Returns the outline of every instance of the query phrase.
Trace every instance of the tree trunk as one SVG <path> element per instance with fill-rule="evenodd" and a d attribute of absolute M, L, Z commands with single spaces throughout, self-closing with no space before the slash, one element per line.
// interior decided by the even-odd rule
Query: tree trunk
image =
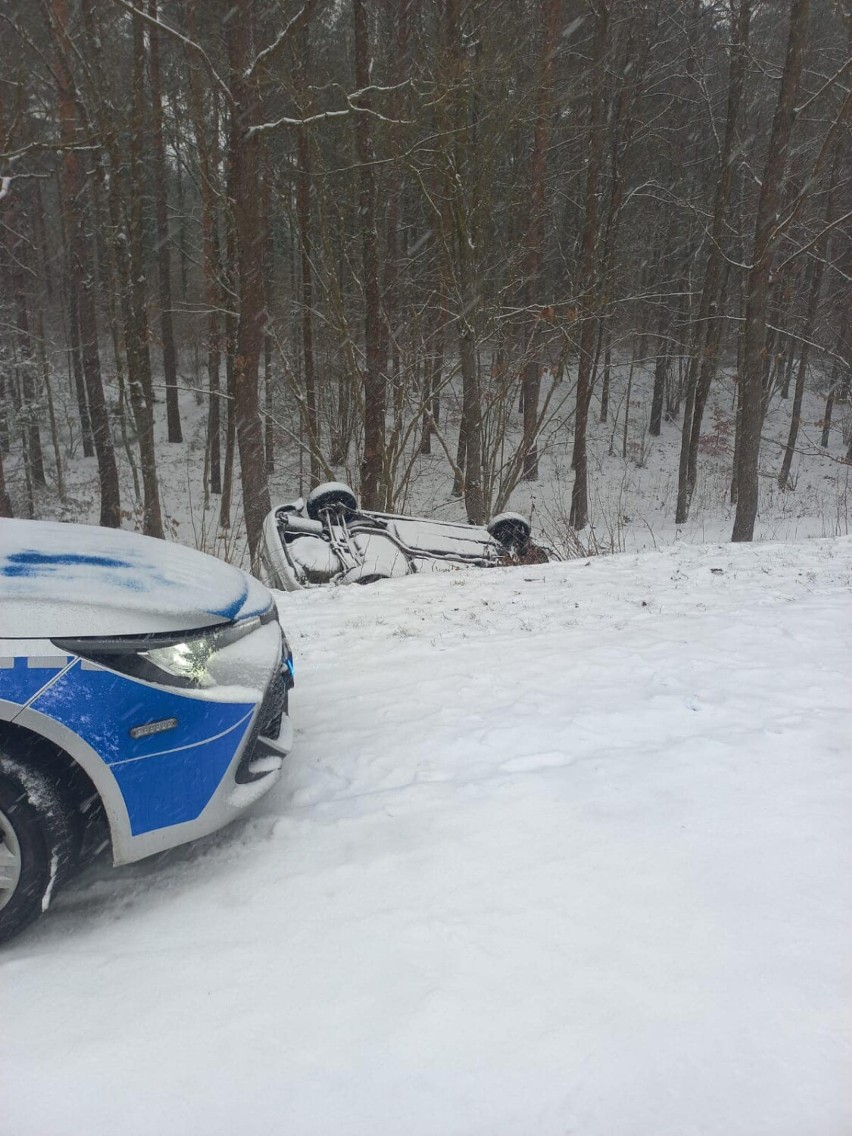
<path fill-rule="evenodd" d="M 445 23 L 449 69 L 449 112 L 453 141 L 447 164 L 445 194 L 450 205 L 442 220 L 452 228 L 445 238 L 445 246 L 451 247 L 453 264 L 447 266 L 447 277 L 455 270 L 455 289 L 459 309 L 456 318 L 462 386 L 462 416 L 459 435 L 457 468 L 453 489 L 454 495 L 459 488 L 459 477 L 463 473 L 463 490 L 468 521 L 473 524 L 483 524 L 485 517 L 482 478 L 481 398 L 478 381 L 474 319 L 480 303 L 473 276 L 471 257 L 474 246 L 471 212 L 467 196 L 471 188 L 464 185 L 461 173 L 468 165 L 474 150 L 474 131 L 471 121 L 468 65 L 464 53 L 459 0 L 446 0 Z"/>
<path fill-rule="evenodd" d="M 784 370 L 780 394 L 781 399 L 786 401 L 789 397 L 790 392 L 790 388 L 796 355 L 795 344 L 791 341 L 788 345 L 785 359 Z"/>
<path fill-rule="evenodd" d="M 540 325 L 532 310 L 535 295 L 541 291 L 544 257 L 544 198 L 546 159 L 552 116 L 553 59 L 557 44 L 561 7 L 559 0 L 542 0 L 540 14 L 544 25 L 531 165 L 530 190 L 530 210 L 526 241 L 524 290 L 526 294 L 527 319 L 532 319 L 529 347 L 530 357 L 524 363 L 522 378 L 523 420 L 522 446 L 523 450 L 523 480 L 538 480 L 538 453 L 536 441 L 542 366 L 538 346 Z"/>
<path fill-rule="evenodd" d="M 251 71 L 251 46 L 253 42 L 254 0 L 237 0 L 228 40 L 231 91 L 233 99 L 230 166 L 233 183 L 233 205 L 236 242 L 239 313 L 234 371 L 234 394 L 244 513 L 251 561 L 256 562 L 263 523 L 270 506 L 259 398 L 259 367 L 266 320 L 263 272 L 264 244 L 261 204 L 261 139 L 250 128 L 258 122 L 261 102 L 256 71 Z"/>
<path fill-rule="evenodd" d="M 847 337 L 849 329 L 849 300 L 847 300 L 839 337 L 837 352 L 844 361 L 841 368 L 841 379 L 837 399 L 843 403 L 849 403 L 852 392 L 852 345 Z"/>
<path fill-rule="evenodd" d="M 37 321 L 36 334 L 39 354 L 43 388 L 45 393 L 56 475 L 57 494 L 61 503 L 65 503 L 66 497 L 64 477 L 61 453 L 51 381 L 50 365 L 48 361 L 43 309 L 39 303 L 36 317 Z"/>
<path fill-rule="evenodd" d="M 610 9 L 608 1 L 602 0 L 596 11 L 593 49 L 594 71 L 592 85 L 588 141 L 588 153 L 580 279 L 582 325 L 580 334 L 573 456 L 574 480 L 569 524 L 575 529 L 583 529 L 588 522 L 587 422 L 591 395 L 591 380 L 598 319 L 594 315 L 596 283 L 596 252 L 598 236 L 598 191 L 604 160 L 606 137 L 606 114 L 604 102 L 604 92 Z"/>
<path fill-rule="evenodd" d="M 662 415 L 669 362 L 669 348 L 666 335 L 665 307 L 661 307 L 661 312 L 659 320 L 657 340 L 657 351 L 649 426 L 649 434 L 653 436 L 659 436 L 661 432 Z"/>
<path fill-rule="evenodd" d="M 814 249 L 814 259 L 811 263 L 810 286 L 803 331 L 801 351 L 796 381 L 789 433 L 778 481 L 782 490 L 791 488 L 790 475 L 798 436 L 810 348 L 817 315 L 827 253 L 831 243 L 827 235 L 833 218 L 837 169 L 840 151 L 837 147 L 834 154 L 827 195 L 825 217 L 825 234 L 817 243 Z"/>
<path fill-rule="evenodd" d="M 167 436 L 169 443 L 182 442 L 182 436 L 177 384 L 177 358 L 175 346 L 172 315 L 171 254 L 168 214 L 168 178 L 163 131 L 163 108 L 161 84 L 159 29 L 149 24 L 149 68 L 151 92 L 151 124 L 153 167 L 153 181 L 156 221 L 159 295 L 164 376 L 166 388 Z M 149 0 L 148 11 L 152 19 L 157 20 L 158 0 Z"/>
<path fill-rule="evenodd" d="M 729 73 L 725 128 L 718 179 L 715 192 L 710 244 L 696 326 L 693 334 L 686 384 L 686 393 L 681 438 L 676 515 L 676 524 L 686 523 L 696 479 L 698 447 L 704 409 L 717 364 L 717 352 L 721 336 L 723 241 L 732 192 L 737 131 L 748 61 L 748 44 L 753 0 L 740 0 L 735 18 L 729 56 Z"/>
<path fill-rule="evenodd" d="M 296 180 L 296 204 L 300 238 L 300 266 L 302 301 L 301 325 L 305 397 L 303 419 L 308 440 L 311 488 L 321 482 L 322 474 L 319 456 L 321 441 L 317 402 L 313 329 L 313 234 L 311 200 L 312 171 L 309 132 L 305 125 L 297 129 L 297 152 L 298 172 Z M 311 106 L 308 84 L 310 65 L 310 36 L 307 27 L 302 34 L 300 77 L 305 91 L 305 113 L 310 113 Z"/>
<path fill-rule="evenodd" d="M 71 287 L 77 296 L 81 363 L 99 475 L 101 526 L 120 527 L 120 497 L 118 475 L 100 367 L 94 292 L 95 276 L 90 253 L 90 234 L 86 232 L 86 215 L 78 153 L 72 148 L 77 139 L 78 127 L 73 94 L 73 82 L 69 72 L 67 58 L 73 50 L 69 45 L 69 16 L 67 0 L 50 0 L 56 48 L 54 73 L 57 85 L 60 138 L 63 144 L 63 173 L 62 188 L 71 265 Z"/>
<path fill-rule="evenodd" d="M 445 317 L 438 303 L 430 306 L 430 320 L 424 364 L 425 375 L 424 380 L 423 408 L 420 453 L 424 455 L 431 455 L 431 442 L 432 436 L 439 424 L 440 404 L 440 387 L 444 356 Z"/>
<path fill-rule="evenodd" d="M 386 192 L 387 207 L 386 248 L 382 286 L 382 338 L 381 357 L 384 365 L 390 364 L 388 378 L 393 397 L 394 425 L 390 449 L 392 456 L 396 454 L 402 432 L 403 385 L 401 372 L 399 342 L 400 332 L 399 305 L 399 236 L 401 201 L 401 127 L 397 121 L 390 128 L 390 149 L 391 159 Z M 408 60 L 408 40 L 411 6 L 411 0 L 384 0 L 384 8 L 390 24 L 396 24 L 396 36 L 391 48 L 389 64 L 389 85 L 401 87 L 407 70 Z M 392 478 L 386 476 L 385 495 L 385 507 L 391 509 L 393 491 Z"/>
<path fill-rule="evenodd" d="M 182 117 L 183 91 L 173 92 L 166 100 L 171 109 L 171 115 L 174 122 L 174 128 L 170 140 L 175 153 L 175 182 L 176 204 L 178 219 L 178 232 L 175 244 L 178 254 L 180 277 L 180 298 L 183 304 L 187 304 L 189 261 L 187 246 L 187 223 L 188 215 L 185 186 L 187 163 L 182 142 L 184 130 Z"/>
<path fill-rule="evenodd" d="M 271 212 L 271 190 L 272 182 L 271 165 L 267 148 L 262 179 L 263 272 L 265 320 L 263 339 L 263 418 L 265 469 L 268 476 L 275 471 L 275 438 L 273 396 L 273 340 L 270 331 L 270 305 L 274 290 L 274 280 L 273 276 L 274 258 Z"/>
<path fill-rule="evenodd" d="M 30 325 L 31 285 L 32 274 L 29 265 L 28 239 L 24 232 L 25 220 L 12 195 L 4 214 L 7 258 L 13 293 L 21 389 L 19 423 L 25 439 L 25 455 L 28 475 L 33 486 L 43 487 L 46 483 L 39 425 L 39 410 L 36 399 L 35 354 L 33 348 L 33 337 Z"/>
<path fill-rule="evenodd" d="M 218 92 L 214 90 L 211 95 L 212 117 L 209 138 L 204 116 L 203 91 L 200 70 L 190 62 L 189 75 L 189 101 L 199 166 L 204 293 L 207 312 L 207 365 L 208 403 L 207 440 L 209 491 L 214 494 L 222 494 L 220 377 L 221 351 L 219 327 L 219 310 L 221 302 L 221 290 L 219 276 L 219 246 L 217 200 L 220 192 L 219 177 L 219 129 Z M 193 0 L 188 9 L 188 25 L 191 38 L 197 42 L 197 0 Z"/>
<path fill-rule="evenodd" d="M 841 376 L 841 370 L 845 370 L 840 357 L 843 351 L 849 319 L 849 308 L 848 303 L 845 307 L 839 330 L 835 349 L 836 357 L 833 364 L 828 394 L 826 399 L 821 440 L 822 448 L 828 448 L 829 444 L 833 410 L 834 404 L 838 394 L 842 395 L 843 387 Z"/>
<path fill-rule="evenodd" d="M 463 397 L 462 413 L 459 426 L 456 451 L 456 459 L 453 482 L 451 492 L 453 497 L 463 497 L 465 490 L 465 473 L 467 449 L 467 422 L 464 411 L 464 399 Z"/>
<path fill-rule="evenodd" d="M 474 329 L 465 318 L 460 331 L 459 342 L 463 390 L 462 432 L 464 439 L 464 494 L 468 521 L 474 525 L 483 525 L 486 521 L 482 482 L 482 441 L 481 404 L 477 370 Z"/>
<path fill-rule="evenodd" d="M 604 353 L 604 363 L 601 393 L 600 420 L 601 423 L 606 423 L 608 419 L 609 399 L 610 394 L 611 372 L 611 348 L 608 338 Z"/>
<path fill-rule="evenodd" d="M 94 446 L 83 371 L 80 343 L 78 297 L 75 275 L 69 252 L 68 263 L 68 310 L 67 314 L 69 339 L 68 354 L 81 429 L 83 457 L 94 457 Z M 67 199 L 63 191 L 63 200 Z"/>
<path fill-rule="evenodd" d="M 355 136 L 357 157 L 359 164 L 359 219 L 362 231 L 362 283 L 365 303 L 364 430 L 364 452 L 361 474 L 361 495 L 365 509 L 381 508 L 385 436 L 385 382 L 381 352 L 382 337 L 376 216 L 376 193 L 372 120 L 370 116 L 371 102 L 369 94 L 363 94 L 356 104 L 364 112 L 355 115 Z M 365 0 L 353 0 L 355 73 L 356 88 L 362 91 L 370 85 L 369 57 L 370 51 L 366 6 Z"/>
<path fill-rule="evenodd" d="M 229 208 L 226 213 L 225 276 L 222 287 L 222 302 L 225 309 L 224 324 L 224 343 L 226 390 L 225 444 L 220 509 L 220 524 L 222 528 L 230 528 L 235 446 L 236 442 L 235 359 L 237 332 L 237 318 L 233 310 L 238 304 L 236 293 L 237 269 L 236 235 L 234 226 L 233 209 L 229 206 L 234 199 L 233 171 L 229 168 L 227 178 Z M 228 148 L 233 149 L 234 143 L 230 142 Z M 232 122 L 231 131 L 236 128 Z"/>
<path fill-rule="evenodd" d="M 2 450 L 0 450 L 0 518 L 9 518 L 14 517 L 11 500 L 8 494 L 6 486 Z"/>
<path fill-rule="evenodd" d="M 144 60 L 144 24 L 141 16 L 133 15 L 133 96 L 130 138 L 130 176 L 124 183 L 128 199 L 129 303 L 130 324 L 125 334 L 129 357 L 135 360 L 136 368 L 129 368 L 129 393 L 138 435 L 143 491 L 143 533 L 162 539 L 164 535 L 161 510 L 154 435 L 153 389 L 150 360 L 149 331 L 146 302 L 145 239 L 143 196 L 145 185 L 145 173 L 143 161 L 145 121 Z"/>
<path fill-rule="evenodd" d="M 763 363 L 772 258 L 779 238 L 776 225 L 794 120 L 811 0 L 792 0 L 786 57 L 758 202 L 751 268 L 748 277 L 740 375 L 742 402 L 737 478 L 737 506 L 732 541 L 752 541 L 758 505 L 758 466 L 761 432 L 764 419 Z"/>
<path fill-rule="evenodd" d="M 10 377 L 0 368 L 0 452 L 8 454 L 10 449 L 9 419 L 7 407 L 7 400 L 8 390 L 10 383 Z"/>

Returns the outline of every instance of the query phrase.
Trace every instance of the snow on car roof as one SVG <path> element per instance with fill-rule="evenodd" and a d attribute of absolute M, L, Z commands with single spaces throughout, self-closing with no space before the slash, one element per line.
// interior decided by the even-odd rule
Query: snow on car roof
<path fill-rule="evenodd" d="M 83 525 L 13 519 L 0 521 L 0 637 L 92 636 L 196 629 L 254 615 L 270 607 L 268 590 L 254 578 L 236 568 L 197 550 L 130 532 Z"/>

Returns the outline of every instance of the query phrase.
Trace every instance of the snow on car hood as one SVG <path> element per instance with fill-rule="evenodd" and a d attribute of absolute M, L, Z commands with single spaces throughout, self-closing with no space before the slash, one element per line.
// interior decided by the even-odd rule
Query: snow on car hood
<path fill-rule="evenodd" d="M 257 614 L 267 609 L 272 600 L 266 588 L 246 573 L 211 556 L 180 545 L 124 531 L 84 525 L 22 520 L 0 520 L 0 636 L 33 638 L 136 634 L 198 629 Z"/>

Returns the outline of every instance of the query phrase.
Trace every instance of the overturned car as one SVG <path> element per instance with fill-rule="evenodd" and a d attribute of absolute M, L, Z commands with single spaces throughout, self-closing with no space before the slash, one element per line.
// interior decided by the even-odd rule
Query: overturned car
<path fill-rule="evenodd" d="M 354 492 L 342 483 L 325 483 L 313 489 L 307 498 L 273 508 L 265 521 L 260 561 L 270 586 L 288 590 L 335 583 L 370 583 L 387 578 L 466 567 L 490 567 L 513 564 L 546 562 L 550 557 L 546 550 L 532 541 L 530 523 L 518 513 L 503 513 L 494 517 L 486 527 L 360 510 Z"/>

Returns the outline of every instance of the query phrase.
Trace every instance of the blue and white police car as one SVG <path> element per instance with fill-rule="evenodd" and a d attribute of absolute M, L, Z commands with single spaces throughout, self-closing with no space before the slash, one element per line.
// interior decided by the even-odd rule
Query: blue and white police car
<path fill-rule="evenodd" d="M 195 550 L 131 533 L 81 525 L 0 519 L 0 942 L 10 938 L 46 909 L 57 887 L 108 842 L 115 864 L 128 863 L 207 834 L 228 822 L 274 785 L 292 740 L 287 697 L 293 681 L 292 657 L 270 591 L 248 574 Z"/>

